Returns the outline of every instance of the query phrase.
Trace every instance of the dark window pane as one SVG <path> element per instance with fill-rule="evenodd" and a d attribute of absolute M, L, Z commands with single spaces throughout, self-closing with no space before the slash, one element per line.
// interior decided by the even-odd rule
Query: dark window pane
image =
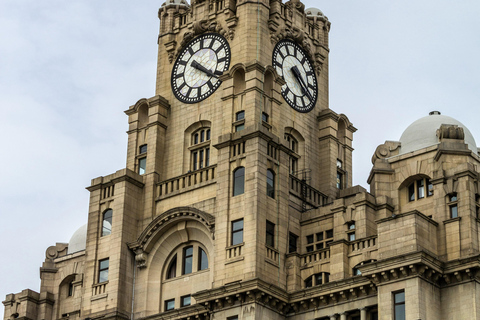
<path fill-rule="evenodd" d="M 238 167 L 234 172 L 234 185 L 233 196 L 239 195 L 244 193 L 244 189 L 245 169 L 244 167 Z"/>
<path fill-rule="evenodd" d="M 205 140 L 205 132 L 203 129 L 200 133 L 200 142 L 204 142 Z"/>
<path fill-rule="evenodd" d="M 102 227 L 102 231 L 101 236 L 106 236 L 111 234 L 112 222 L 112 217 L 113 211 L 110 209 L 106 210 L 103 215 Z"/>
<path fill-rule="evenodd" d="M 452 201 L 457 201 L 457 195 L 455 194 L 453 194 L 449 196 L 449 200 Z"/>
<path fill-rule="evenodd" d="M 327 230 L 326 232 L 326 236 L 327 240 L 329 238 L 333 238 L 333 230 L 331 229 L 329 230 Z"/>
<path fill-rule="evenodd" d="M 244 130 L 245 127 L 244 124 L 240 124 L 240 125 L 235 126 L 235 132 L 238 132 Z"/>
<path fill-rule="evenodd" d="M 193 169 L 194 171 L 197 170 L 198 166 L 197 168 L 198 158 L 198 152 L 193 152 Z"/>
<path fill-rule="evenodd" d="M 415 185 L 413 182 L 408 188 L 408 197 L 409 201 L 414 201 L 415 199 Z"/>
<path fill-rule="evenodd" d="M 306 239 L 308 244 L 313 243 L 314 240 L 313 235 L 309 235 L 305 237 L 307 238 Z"/>
<path fill-rule="evenodd" d="M 319 250 L 324 248 L 324 244 L 322 243 L 317 243 L 316 245 L 316 249 Z"/>
<path fill-rule="evenodd" d="M 328 273 L 323 273 L 323 283 L 327 283 L 329 282 L 329 278 L 330 274 Z"/>
<path fill-rule="evenodd" d="M 262 121 L 267 122 L 268 122 L 268 116 L 269 118 L 268 114 L 264 113 L 262 113 Z"/>
<path fill-rule="evenodd" d="M 297 241 L 298 237 L 295 235 L 291 233 L 289 233 L 289 253 L 292 253 L 297 251 Z"/>
<path fill-rule="evenodd" d="M 99 262 L 99 268 L 98 283 L 102 283 L 103 282 L 108 281 L 109 262 L 109 259 L 105 259 L 100 261 Z"/>
<path fill-rule="evenodd" d="M 177 257 L 176 254 L 170 263 L 167 273 L 167 279 L 175 278 L 176 277 L 177 261 Z"/>
<path fill-rule="evenodd" d="M 274 240 L 275 228 L 275 224 L 274 224 L 269 221 L 267 221 L 266 226 L 266 245 L 271 246 L 269 247 L 274 247 Z"/>
<path fill-rule="evenodd" d="M 337 176 L 336 187 L 338 189 L 342 189 L 343 187 L 343 174 L 341 172 L 337 172 Z"/>
<path fill-rule="evenodd" d="M 322 241 L 324 239 L 323 234 L 323 232 L 318 233 L 316 235 L 317 241 Z"/>
<path fill-rule="evenodd" d="M 199 135 L 197 132 L 194 136 L 194 144 L 198 144 L 199 142 Z"/>
<path fill-rule="evenodd" d="M 427 187 L 427 196 L 432 196 L 433 194 L 433 185 L 430 181 L 430 180 L 427 179 L 426 181 Z"/>
<path fill-rule="evenodd" d="M 311 246 L 307 246 L 306 249 L 307 252 L 311 252 L 314 251 L 314 246 L 313 245 Z"/>
<path fill-rule="evenodd" d="M 198 270 L 203 270 L 208 269 L 208 258 L 206 252 L 201 248 L 199 248 L 199 261 Z"/>
<path fill-rule="evenodd" d="M 308 277 L 305 281 L 305 288 L 313 287 L 311 286 L 313 285 L 312 280 L 313 276 Z"/>
<path fill-rule="evenodd" d="M 199 167 L 200 169 L 203 168 L 204 152 L 204 150 L 201 150 L 199 154 Z"/>
<path fill-rule="evenodd" d="M 211 149 L 207 148 L 205 150 L 205 166 L 207 167 L 209 166 L 210 150 Z"/>
<path fill-rule="evenodd" d="M 146 153 L 147 151 L 147 145 L 145 144 L 141 146 L 140 145 L 139 152 L 141 154 Z"/>
<path fill-rule="evenodd" d="M 315 285 L 319 285 L 323 284 L 323 280 L 322 273 L 317 273 L 319 274 L 315 274 Z"/>
<path fill-rule="evenodd" d="M 267 169 L 267 195 L 272 198 L 276 197 L 275 196 L 274 181 L 274 175 L 273 171 L 269 169 L 268 171 Z"/>
<path fill-rule="evenodd" d="M 402 290 L 402 292 L 395 293 L 394 297 L 396 298 L 394 300 L 396 304 L 399 303 L 405 302 L 405 294 Z"/>
<path fill-rule="evenodd" d="M 206 140 L 210 140 L 210 129 L 207 129 L 206 134 Z"/>

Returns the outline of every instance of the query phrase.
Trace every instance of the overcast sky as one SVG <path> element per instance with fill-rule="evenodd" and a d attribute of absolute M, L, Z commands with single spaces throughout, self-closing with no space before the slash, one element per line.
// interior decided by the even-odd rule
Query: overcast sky
<path fill-rule="evenodd" d="M 88 187 L 91 178 L 107 175 L 125 167 L 127 116 L 122 112 L 141 98 L 154 96 L 158 25 L 157 11 L 163 1 L 147 0 L 69 0 L 1 0 L 0 5 L 0 118 L 2 155 L 0 159 L 0 210 L 2 219 L 0 226 L 0 297 L 3 301 L 6 294 L 29 288 L 39 291 L 39 268 L 45 257 L 45 249 L 57 242 L 67 242 L 76 229 L 86 223 L 88 210 Z M 371 167 L 370 159 L 377 145 L 387 140 L 398 140 L 406 126 L 434 109 L 457 119 L 470 129 L 478 144 L 480 137 L 478 110 L 480 101 L 480 2 L 471 0 L 457 1 L 427 0 L 377 1 L 306 0 L 306 7 L 316 7 L 322 10 L 332 23 L 330 38 L 330 106 L 335 112 L 346 114 L 358 130 L 354 137 L 354 183 L 368 188 L 366 181 Z"/>

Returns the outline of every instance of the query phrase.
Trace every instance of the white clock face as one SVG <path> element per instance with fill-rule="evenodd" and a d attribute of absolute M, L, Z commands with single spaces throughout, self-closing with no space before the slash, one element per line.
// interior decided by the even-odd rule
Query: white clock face
<path fill-rule="evenodd" d="M 282 86 L 282 95 L 287 103 L 293 108 L 300 112 L 310 112 L 315 106 L 318 94 L 317 83 L 315 72 L 306 54 L 301 47 L 294 42 L 289 40 L 281 40 L 275 47 L 273 54 L 273 64 L 278 74 L 284 78 L 286 84 Z"/>
<path fill-rule="evenodd" d="M 196 103 L 202 101 L 215 92 L 221 83 L 219 76 L 229 68 L 231 54 L 229 45 L 225 38 L 217 34 L 209 33 L 201 36 L 195 39 L 186 46 L 180 53 L 173 67 L 171 81 L 173 92 L 177 99 L 185 103 Z"/>

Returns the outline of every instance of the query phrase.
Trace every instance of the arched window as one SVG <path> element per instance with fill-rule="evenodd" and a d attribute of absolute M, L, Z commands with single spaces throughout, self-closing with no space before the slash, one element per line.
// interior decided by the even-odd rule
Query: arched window
<path fill-rule="evenodd" d="M 275 175 L 273 171 L 274 170 L 268 169 L 267 172 L 267 195 L 272 198 L 275 198 Z"/>
<path fill-rule="evenodd" d="M 102 224 L 102 228 L 101 237 L 106 236 L 111 234 L 112 226 L 112 220 L 113 210 L 111 209 L 107 209 L 103 214 Z"/>
<path fill-rule="evenodd" d="M 193 171 L 207 167 L 210 165 L 210 147 L 211 133 L 210 128 L 201 128 L 192 134 L 192 141 L 191 146 L 192 144 L 191 155 L 191 168 Z"/>
<path fill-rule="evenodd" d="M 245 169 L 244 167 L 240 167 L 236 169 L 235 170 L 233 174 L 233 196 L 239 195 L 244 193 L 245 177 Z"/>
<path fill-rule="evenodd" d="M 408 186 L 408 200 L 409 202 L 422 199 L 433 195 L 433 185 L 428 178 L 421 178 L 414 181 Z"/>
<path fill-rule="evenodd" d="M 376 261 L 375 259 L 369 259 L 371 260 L 367 260 L 363 261 L 355 266 L 352 270 L 353 276 L 356 276 L 361 275 L 361 270 L 360 272 L 359 267 Z"/>
<path fill-rule="evenodd" d="M 306 288 L 307 288 L 324 284 L 329 282 L 329 279 L 330 273 L 326 272 L 319 272 L 321 273 L 317 273 L 309 277 L 304 281 L 305 287 Z"/>
<path fill-rule="evenodd" d="M 176 277 L 177 261 L 177 256 L 175 253 L 175 255 L 171 261 L 168 268 L 167 273 L 167 279 L 175 278 Z"/>
<path fill-rule="evenodd" d="M 182 274 L 188 274 L 192 273 L 193 265 L 193 247 L 191 246 L 189 246 L 183 249 L 183 267 Z"/>

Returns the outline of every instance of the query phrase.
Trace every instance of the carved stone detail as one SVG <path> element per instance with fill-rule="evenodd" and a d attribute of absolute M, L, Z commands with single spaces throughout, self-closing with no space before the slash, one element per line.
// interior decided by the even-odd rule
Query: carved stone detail
<path fill-rule="evenodd" d="M 401 143 L 400 142 L 392 141 L 386 141 L 385 144 L 379 145 L 376 149 L 375 153 L 372 157 L 372 164 L 375 164 L 376 159 L 384 159 L 392 156 L 397 154 L 399 152 L 396 152 L 401 145 Z"/>
<path fill-rule="evenodd" d="M 448 139 L 463 140 L 465 139 L 465 135 L 464 130 L 463 128 L 458 126 L 459 125 L 454 125 L 442 124 L 436 133 L 437 136 L 440 141 L 444 139 Z"/>

